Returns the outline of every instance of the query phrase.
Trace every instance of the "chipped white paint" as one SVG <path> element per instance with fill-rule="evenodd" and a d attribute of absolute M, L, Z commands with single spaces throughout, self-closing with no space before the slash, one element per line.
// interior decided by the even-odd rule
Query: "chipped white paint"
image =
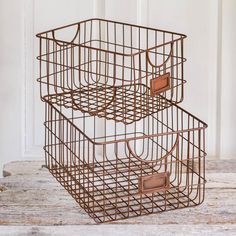
<path fill-rule="evenodd" d="M 46 168 L 42 168 L 43 162 L 37 161 L 26 161 L 24 162 L 13 162 L 5 165 L 4 170 L 5 178 L 0 179 L 0 187 L 4 191 L 0 192 L 0 226 L 0 235 L 29 235 L 33 234 L 38 235 L 104 235 L 148 235 L 185 235 L 188 231 L 188 235 L 194 234 L 209 235 L 236 235 L 236 161 L 223 162 L 221 161 L 209 161 L 206 163 L 207 169 L 207 180 L 206 199 L 204 203 L 197 207 L 184 209 L 119 221 L 108 224 L 96 225 L 94 221 L 83 211 L 70 196 L 48 172 Z M 55 227 L 55 225 L 60 225 L 60 227 Z"/>
<path fill-rule="evenodd" d="M 0 226 L 0 236 L 19 236 L 38 235 L 47 236 L 52 235 L 59 236 L 63 236 L 67 235 L 72 236 L 76 235 L 77 236 L 111 236 L 109 235 L 116 236 L 133 236 L 133 235 L 137 236 L 141 235 L 144 236 L 167 236 L 172 235 L 176 236 L 191 235 L 202 235 L 200 236 L 209 235 L 220 236 L 235 235 L 236 230 L 236 226 L 231 224 L 221 225 L 207 225 L 205 224 L 193 226 L 191 225 L 184 225 L 178 226 L 170 224 L 164 225 L 96 225 L 64 226 L 11 226 L 13 227 Z"/>

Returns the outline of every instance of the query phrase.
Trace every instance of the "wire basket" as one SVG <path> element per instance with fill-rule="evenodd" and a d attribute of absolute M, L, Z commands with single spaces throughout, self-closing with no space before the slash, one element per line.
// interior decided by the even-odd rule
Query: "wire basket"
<path fill-rule="evenodd" d="M 40 74 L 39 78 L 41 98 L 55 104 L 82 111 L 94 116 L 104 117 L 128 124 L 132 123 L 161 110 L 166 108 L 166 100 L 172 101 L 172 103 L 178 103 L 183 100 L 184 77 L 183 66 L 185 59 L 183 55 L 183 41 L 186 36 L 182 34 L 129 24 L 99 19 L 88 20 L 51 30 L 38 34 L 40 42 L 39 52 Z"/>
<path fill-rule="evenodd" d="M 137 122 L 127 125 L 95 116 L 89 116 L 77 110 L 70 109 L 45 101 L 46 111 L 45 117 L 46 137 L 45 143 L 46 163 L 49 170 L 86 212 L 98 223 L 117 220 L 198 205 L 203 202 L 205 189 L 205 134 L 206 124 L 186 111 L 175 105 L 169 103 L 168 108 L 148 116 Z"/>

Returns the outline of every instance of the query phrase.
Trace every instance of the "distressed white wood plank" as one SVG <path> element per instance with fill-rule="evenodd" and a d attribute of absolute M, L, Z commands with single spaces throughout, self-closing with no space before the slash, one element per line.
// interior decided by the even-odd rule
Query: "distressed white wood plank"
<path fill-rule="evenodd" d="M 36 175 L 40 173 L 42 173 L 42 171 L 48 171 L 42 166 L 45 164 L 44 161 L 14 161 L 4 165 L 3 170 L 3 175 L 4 177 L 12 175 L 27 175 L 32 174 Z"/>
<path fill-rule="evenodd" d="M 152 236 L 165 235 L 163 236 L 173 235 L 177 236 L 190 235 L 200 235 L 202 236 L 207 235 L 222 236 L 231 235 L 231 236 L 236 234 L 236 226 L 231 224 L 223 225 L 208 225 L 204 224 L 198 225 L 174 225 L 170 224 L 170 225 L 113 225 L 103 225 L 83 226 L 84 225 L 77 226 L 13 226 L 9 227 L 5 226 L 0 226 L 0 236 L 16 236 L 39 235 L 45 236 L 51 235 L 62 236 L 67 235 L 74 236 L 72 235 L 87 236 L 102 236 L 106 235 L 118 236 L 122 236 L 124 235 L 129 236 L 133 235 Z"/>
<path fill-rule="evenodd" d="M 13 162 L 5 165 L 4 171 L 7 177 L 0 179 L 0 185 L 4 191 L 0 192 L 0 224 L 5 225 L 92 225 L 96 223 L 86 214 L 70 196 L 50 174 L 46 168 L 42 168 L 43 162 L 33 161 L 26 161 L 24 162 Z M 202 205 L 194 208 L 188 208 L 147 216 L 139 217 L 121 221 L 113 222 L 112 225 L 122 224 L 133 224 L 140 225 L 144 224 L 153 225 L 171 225 L 169 224 L 179 225 L 186 224 L 195 226 L 200 224 L 217 225 L 221 227 L 226 224 L 236 225 L 236 173 L 229 173 L 236 172 L 235 166 L 236 161 L 231 161 L 230 165 L 225 162 L 212 161 L 208 166 L 209 170 L 209 174 L 207 171 L 206 200 Z M 229 172 L 224 167 L 228 166 Z M 220 173 L 221 170 L 227 173 Z M 214 174 L 214 166 L 216 170 Z"/>
<path fill-rule="evenodd" d="M 14 196 L 8 194 L 1 198 L 1 203 L 2 201 L 0 212 L 0 224 L 7 224 L 30 225 L 34 224 L 41 225 L 67 225 L 74 224 L 72 225 L 95 224 L 93 220 L 89 218 L 87 214 L 81 209 L 69 195 L 63 193 L 52 191 L 51 192 L 47 191 L 44 194 L 43 191 L 31 191 L 23 193 L 14 192 Z M 218 192 L 212 191 L 208 191 L 205 203 L 195 208 L 188 208 L 156 214 L 114 222 L 112 224 L 167 224 L 215 224 L 236 224 L 236 208 L 235 203 L 236 195 L 236 191 Z M 9 204 L 6 198 L 13 198 Z M 50 200 L 51 196 L 54 198 Z M 48 202 L 47 198 L 50 199 Z M 53 196 L 53 194 L 58 196 Z"/>
<path fill-rule="evenodd" d="M 11 162 L 4 165 L 3 172 L 6 174 L 3 176 L 12 175 L 23 174 L 25 175 L 42 173 L 43 169 L 46 173 L 46 170 L 41 167 L 45 164 L 44 161 L 13 161 L 15 162 Z M 236 171 L 236 160 L 223 160 L 225 161 L 219 160 L 206 160 L 206 172 L 209 173 L 235 173 Z"/>

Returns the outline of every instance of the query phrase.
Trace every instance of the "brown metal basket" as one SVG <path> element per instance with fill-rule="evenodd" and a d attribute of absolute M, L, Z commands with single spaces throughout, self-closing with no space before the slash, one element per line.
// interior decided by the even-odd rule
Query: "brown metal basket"
<path fill-rule="evenodd" d="M 206 124 L 179 107 L 174 105 L 164 110 L 146 117 L 138 122 L 127 125 L 95 116 L 87 116 L 83 113 L 46 102 L 46 120 L 45 124 L 46 130 L 46 141 L 45 145 L 46 163 L 49 170 L 86 212 L 97 222 L 105 222 L 133 217 L 198 205 L 203 202 L 205 187 L 205 132 Z"/>
<path fill-rule="evenodd" d="M 106 222 L 198 205 L 203 202 L 205 191 L 205 134 L 206 124 L 180 107 L 176 104 L 183 100 L 184 90 L 183 65 L 185 61 L 183 54 L 183 42 L 185 35 L 161 30 L 123 23 L 99 19 L 92 19 L 51 30 L 38 34 L 39 40 L 39 78 L 41 99 L 45 102 L 45 148 L 46 165 L 49 170 L 86 212 L 98 223 Z"/>
<path fill-rule="evenodd" d="M 151 28 L 117 22 L 99 19 L 92 19 L 37 34 L 40 41 L 39 55 L 38 58 L 40 62 L 40 76 L 39 80 L 42 100 L 47 100 L 50 95 L 51 102 L 70 108 L 77 109 L 84 112 L 101 117 L 104 117 L 128 124 L 141 119 L 157 111 L 164 109 L 166 104 L 162 97 L 175 103 L 180 103 L 183 99 L 183 86 L 185 81 L 183 77 L 183 64 L 185 60 L 183 56 L 183 41 L 186 35 Z M 158 96 L 160 93 L 163 97 Z"/>

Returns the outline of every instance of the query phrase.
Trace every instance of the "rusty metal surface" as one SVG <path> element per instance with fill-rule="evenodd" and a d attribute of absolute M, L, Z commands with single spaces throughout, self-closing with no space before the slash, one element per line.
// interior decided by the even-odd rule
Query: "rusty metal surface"
<path fill-rule="evenodd" d="M 47 168 L 87 213 L 98 223 L 106 222 L 197 205 L 203 203 L 205 191 L 205 134 L 206 124 L 176 104 L 183 100 L 183 86 L 185 81 L 183 77 L 183 64 L 185 60 L 183 56 L 183 41 L 186 36 L 182 34 L 100 19 L 93 19 L 37 34 L 40 43 L 38 60 L 40 69 L 39 79 L 41 99 L 45 102 L 45 158 Z M 64 31 L 72 30 L 69 37 Z"/>

